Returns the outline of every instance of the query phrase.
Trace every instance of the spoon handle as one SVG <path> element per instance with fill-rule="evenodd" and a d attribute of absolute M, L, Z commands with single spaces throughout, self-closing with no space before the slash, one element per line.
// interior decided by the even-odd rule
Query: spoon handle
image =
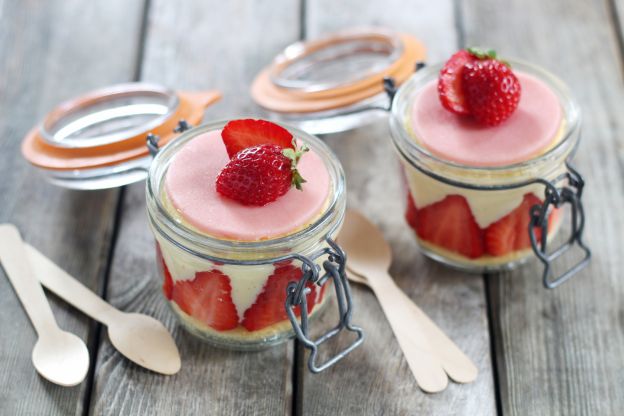
<path fill-rule="evenodd" d="M 13 224 L 0 224 L 0 260 L 8 278 L 34 327 L 40 337 L 48 334 L 50 329 L 57 329 L 58 327 L 48 301 L 41 286 L 35 277 L 31 268 L 28 255 L 25 249 L 19 230 Z"/>
<path fill-rule="evenodd" d="M 412 320 L 408 305 L 401 301 L 399 288 L 392 282 L 392 278 L 386 273 L 380 272 L 371 277 L 368 282 L 375 282 L 371 286 L 387 318 L 409 366 L 420 388 L 425 391 L 431 393 L 440 392 L 448 386 L 448 378 L 441 364 L 427 339 L 425 328 L 419 320 Z M 387 281 L 393 283 L 388 285 Z"/>
<path fill-rule="evenodd" d="M 452 380 L 458 383 L 469 383 L 474 381 L 478 375 L 478 369 L 469 357 L 465 355 L 461 349 L 406 295 L 394 282 L 393 285 L 397 288 L 399 295 L 410 310 L 409 318 L 418 321 L 428 337 L 429 341 L 434 349 L 436 356 L 438 356 L 444 369 Z"/>
<path fill-rule="evenodd" d="M 61 298 L 94 319 L 108 326 L 110 320 L 122 313 L 98 296 L 77 280 L 66 272 L 45 256 L 29 244 L 25 244 L 27 254 L 35 274 L 41 283 L 47 288 Z"/>

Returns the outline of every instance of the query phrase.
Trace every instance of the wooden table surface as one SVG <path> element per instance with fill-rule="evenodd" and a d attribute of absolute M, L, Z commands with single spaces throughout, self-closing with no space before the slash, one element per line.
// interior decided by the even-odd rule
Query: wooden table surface
<path fill-rule="evenodd" d="M 182 370 L 174 377 L 155 375 L 125 360 L 112 347 L 105 330 L 49 293 L 52 307 L 61 327 L 80 335 L 88 344 L 93 363 L 86 381 L 73 388 L 56 387 L 37 376 L 29 359 L 36 336 L 6 278 L 0 276 L 0 415 L 176 415 L 201 414 L 220 415 L 275 414 L 338 415 L 425 414 L 448 415 L 621 415 L 624 410 L 624 247 L 624 157 L 623 20 L 624 4 L 617 0 L 506 0 L 409 0 L 300 0 L 190 0 L 178 2 L 163 0 L 0 0 L 0 221 L 18 224 L 25 239 L 120 309 L 146 313 L 161 319 L 174 335 L 182 356 Z M 356 322 L 366 329 L 366 343 L 344 362 L 319 375 L 311 375 L 295 360 L 292 342 L 259 353 L 238 353 L 211 348 L 192 338 L 177 325 L 162 297 L 154 265 L 153 242 L 145 216 L 144 183 L 116 190 L 87 192 L 65 190 L 48 185 L 20 156 L 20 139 L 55 103 L 94 88 L 127 81 L 153 81 L 178 89 L 221 89 L 225 99 L 207 111 L 205 120 L 258 114 L 247 93 L 253 77 L 280 49 L 294 41 L 355 25 L 381 25 L 414 34 L 428 45 L 430 63 L 442 60 L 460 47 L 477 44 L 495 47 L 502 54 L 529 60 L 559 75 L 569 85 L 582 106 L 584 134 L 575 164 L 586 176 L 587 241 L 595 253 L 590 267 L 557 290 L 543 290 L 537 261 L 513 272 L 481 276 L 446 269 L 420 255 L 402 217 L 403 202 L 387 125 L 383 121 L 357 130 L 324 138 L 341 158 L 347 173 L 349 200 L 382 226 L 396 254 L 392 272 L 400 286 L 473 358 L 481 372 L 475 384 L 451 386 L 437 395 L 425 395 L 417 387 L 374 297 L 363 287 L 354 287 Z M 331 311 L 320 321 L 329 325 Z"/>

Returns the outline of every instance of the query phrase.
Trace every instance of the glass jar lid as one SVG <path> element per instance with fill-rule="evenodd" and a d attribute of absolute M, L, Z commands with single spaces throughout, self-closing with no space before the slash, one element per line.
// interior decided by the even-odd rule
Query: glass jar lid
<path fill-rule="evenodd" d="M 338 36 L 334 36 L 311 42 L 299 42 L 289 46 L 279 55 L 275 59 L 275 64 L 270 71 L 270 79 L 276 86 L 306 93 L 333 90 L 346 85 L 352 85 L 381 73 L 394 63 L 401 57 L 403 50 L 403 45 L 397 34 L 381 30 L 369 31 L 354 30 Z"/>
<path fill-rule="evenodd" d="M 387 114 L 388 100 L 384 92 L 383 80 L 387 77 L 393 78 L 396 84 L 400 84 L 409 78 L 417 63 L 424 62 L 425 48 L 420 42 L 410 35 L 379 28 L 367 29 L 353 29 L 333 34 L 317 40 L 295 43 L 289 46 L 266 68 L 258 74 L 251 87 L 251 95 L 255 102 L 266 111 L 267 117 L 303 128 L 313 134 L 322 134 L 342 131 L 357 127 Z"/>
<path fill-rule="evenodd" d="M 159 126 L 173 114 L 179 105 L 179 99 L 173 91 L 155 85 L 154 84 L 124 84 L 102 89 L 74 100 L 62 104 L 46 116 L 40 127 L 41 138 L 53 146 L 68 148 L 85 148 L 105 145 L 125 140 Z"/>
<path fill-rule="evenodd" d="M 146 170 L 152 160 L 146 143 L 147 134 L 151 133 L 159 137 L 160 144 L 165 144 L 177 134 L 173 131 L 182 119 L 193 126 L 202 120 L 205 108 L 219 99 L 221 95 L 215 91 L 196 92 L 174 91 L 158 85 L 143 83 L 126 83 L 99 89 L 60 104 L 44 117 L 43 121 L 29 132 L 22 142 L 22 153 L 26 160 L 39 169 L 47 180 L 56 185 L 76 189 L 102 189 L 115 187 L 139 181 L 146 177 Z"/>

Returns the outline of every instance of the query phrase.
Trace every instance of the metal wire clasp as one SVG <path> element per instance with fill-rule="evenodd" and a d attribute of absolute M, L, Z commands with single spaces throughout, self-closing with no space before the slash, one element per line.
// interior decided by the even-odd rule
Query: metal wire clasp
<path fill-rule="evenodd" d="M 529 224 L 529 234 L 532 248 L 539 260 L 544 264 L 543 283 L 546 288 L 552 289 L 563 283 L 588 264 L 591 257 L 591 252 L 581 239 L 585 222 L 585 217 L 581 199 L 584 183 L 582 176 L 566 161 L 566 167 L 568 171 L 565 176 L 569 185 L 559 188 L 555 187 L 552 183 L 546 182 L 545 198 L 542 204 L 533 206 L 530 211 L 531 220 Z M 572 232 L 570 238 L 550 254 L 547 253 L 548 228 L 548 210 L 551 205 L 557 208 L 566 203 L 570 203 L 572 212 L 571 218 Z M 551 263 L 574 246 L 575 244 L 583 250 L 584 255 L 581 260 L 557 277 L 551 277 L 552 272 Z M 541 229 L 541 237 L 538 243 L 535 229 Z"/>
<path fill-rule="evenodd" d="M 297 282 L 292 282 L 287 286 L 285 304 L 286 312 L 297 337 L 305 347 L 311 351 L 308 361 L 308 368 L 313 373 L 318 373 L 328 368 L 343 358 L 357 347 L 362 344 L 364 337 L 362 329 L 351 324 L 351 320 L 353 304 L 350 290 L 345 271 L 346 255 L 338 245 L 331 239 L 327 238 L 328 248 L 311 257 L 297 255 L 293 257 L 302 262 L 303 277 Z M 339 321 L 337 325 L 316 340 L 311 340 L 309 336 L 307 295 L 311 290 L 305 286 L 309 282 L 322 286 L 331 278 L 336 292 L 339 312 Z M 357 334 L 356 340 L 347 347 L 320 365 L 316 363 L 319 346 L 323 343 L 336 335 L 343 329 Z M 320 275 L 320 268 L 313 260 L 326 254 L 328 259 L 323 262 L 324 273 Z M 299 306 L 301 317 L 299 322 L 294 309 Z"/>
<path fill-rule="evenodd" d="M 152 133 L 148 133 L 146 137 L 146 145 L 148 149 L 151 156 L 154 157 L 156 156 L 160 149 L 158 144 L 160 137 Z M 193 127 L 186 120 L 180 119 L 176 127 L 173 129 L 173 133 L 181 133 Z"/>
<path fill-rule="evenodd" d="M 392 108 L 392 105 L 396 94 L 398 90 L 395 79 L 388 76 L 383 78 L 383 88 L 387 95 L 389 100 L 387 108 L 384 109 L 389 112 Z M 425 67 L 427 65 L 423 62 L 420 61 L 415 63 L 414 69 L 414 73 Z"/>

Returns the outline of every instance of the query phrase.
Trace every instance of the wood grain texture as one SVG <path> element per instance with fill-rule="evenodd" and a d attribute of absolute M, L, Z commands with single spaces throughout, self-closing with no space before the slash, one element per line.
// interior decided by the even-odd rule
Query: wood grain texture
<path fill-rule="evenodd" d="M 93 414 L 123 415 L 128 414 L 170 415 L 174 414 L 265 415 L 289 414 L 291 410 L 292 346 L 287 344 L 257 353 L 231 352 L 210 347 L 188 334 L 177 324 L 161 293 L 161 284 L 156 277 L 153 238 L 148 227 L 143 183 L 127 187 L 125 192 L 118 240 L 115 249 L 107 293 L 110 301 L 122 310 L 143 312 L 160 319 L 172 331 L 182 355 L 182 369 L 177 375 L 169 377 L 153 374 L 130 363 L 114 351 L 108 339 L 101 344 L 91 410 Z M 283 47 L 296 40 L 299 32 L 298 4 L 290 1 L 250 2 L 242 0 L 226 2 L 201 0 L 174 4 L 164 0 L 151 2 L 144 55 L 142 79 L 165 84 L 173 88 L 200 89 L 220 89 L 225 97 L 223 101 L 207 111 L 205 121 L 221 118 L 234 118 L 253 109 L 248 93 L 248 87 L 256 73 Z"/>
<path fill-rule="evenodd" d="M 348 186 L 349 204 L 365 213 L 382 228 L 393 249 L 394 259 L 391 272 L 400 287 L 474 360 L 480 371 L 477 382 L 467 385 L 450 384 L 448 390 L 435 395 L 427 395 L 419 390 L 379 305 L 370 290 L 352 284 L 355 300 L 354 322 L 364 328 L 367 337 L 362 347 L 326 373 L 311 375 L 304 370 L 304 415 L 344 414 L 428 414 L 453 415 L 464 414 L 487 415 L 495 414 L 495 403 L 483 279 L 479 276 L 453 271 L 425 259 L 417 250 L 415 241 L 403 218 L 404 196 L 401 186 L 397 159 L 390 141 L 390 134 L 386 121 L 343 134 L 327 136 L 326 141 L 336 151 L 346 171 Z M 355 25 L 359 26 L 382 25 L 406 31 L 426 40 L 431 59 L 438 60 L 452 53 L 458 43 L 451 1 L 431 2 L 372 1 L 364 3 L 357 1 L 308 1 L 306 32 L 311 36 Z M 335 321 L 334 310 L 329 310 L 317 326 L 326 327 Z"/>
<path fill-rule="evenodd" d="M 73 1 L 0 1 L 0 138 L 0 222 L 13 222 L 20 228 L 24 238 L 93 290 L 99 291 L 102 284 L 118 192 L 80 192 L 64 190 L 47 184 L 21 157 L 20 144 L 24 135 L 59 101 L 103 85 L 132 79 L 137 51 L 135 42 L 127 42 L 137 38 L 142 3 L 118 0 L 92 3 Z M 35 340 L 35 334 L 3 272 L 0 272 L 0 301 L 2 305 L 0 351 L 3 370 L 0 374 L 0 415 L 83 414 L 84 397 L 88 389 L 89 379 L 73 389 L 56 386 L 38 377 L 31 363 L 31 353 Z M 92 345 L 95 325 L 89 319 L 49 294 L 55 316 L 61 328 L 75 333 Z M 106 56 L 114 50 L 114 57 Z"/>
<path fill-rule="evenodd" d="M 587 185 L 584 201 L 587 215 L 586 239 L 595 254 L 591 266 L 559 288 L 549 292 L 541 287 L 541 270 L 535 262 L 516 272 L 492 276 L 489 285 L 499 378 L 503 412 L 510 415 L 545 414 L 588 415 L 614 415 L 623 413 L 624 397 L 622 393 L 624 360 L 624 284 L 621 279 L 624 225 L 621 209 L 624 204 L 622 114 L 624 110 L 621 57 L 607 3 L 578 1 L 558 2 L 523 0 L 502 3 L 494 1 L 471 1 L 463 3 L 467 44 L 483 44 L 497 48 L 500 54 L 519 57 L 543 66 L 560 76 L 569 86 L 581 104 L 584 121 L 582 142 L 574 163 L 586 177 Z M 570 266 L 572 259 L 567 258 L 564 265 Z"/>

